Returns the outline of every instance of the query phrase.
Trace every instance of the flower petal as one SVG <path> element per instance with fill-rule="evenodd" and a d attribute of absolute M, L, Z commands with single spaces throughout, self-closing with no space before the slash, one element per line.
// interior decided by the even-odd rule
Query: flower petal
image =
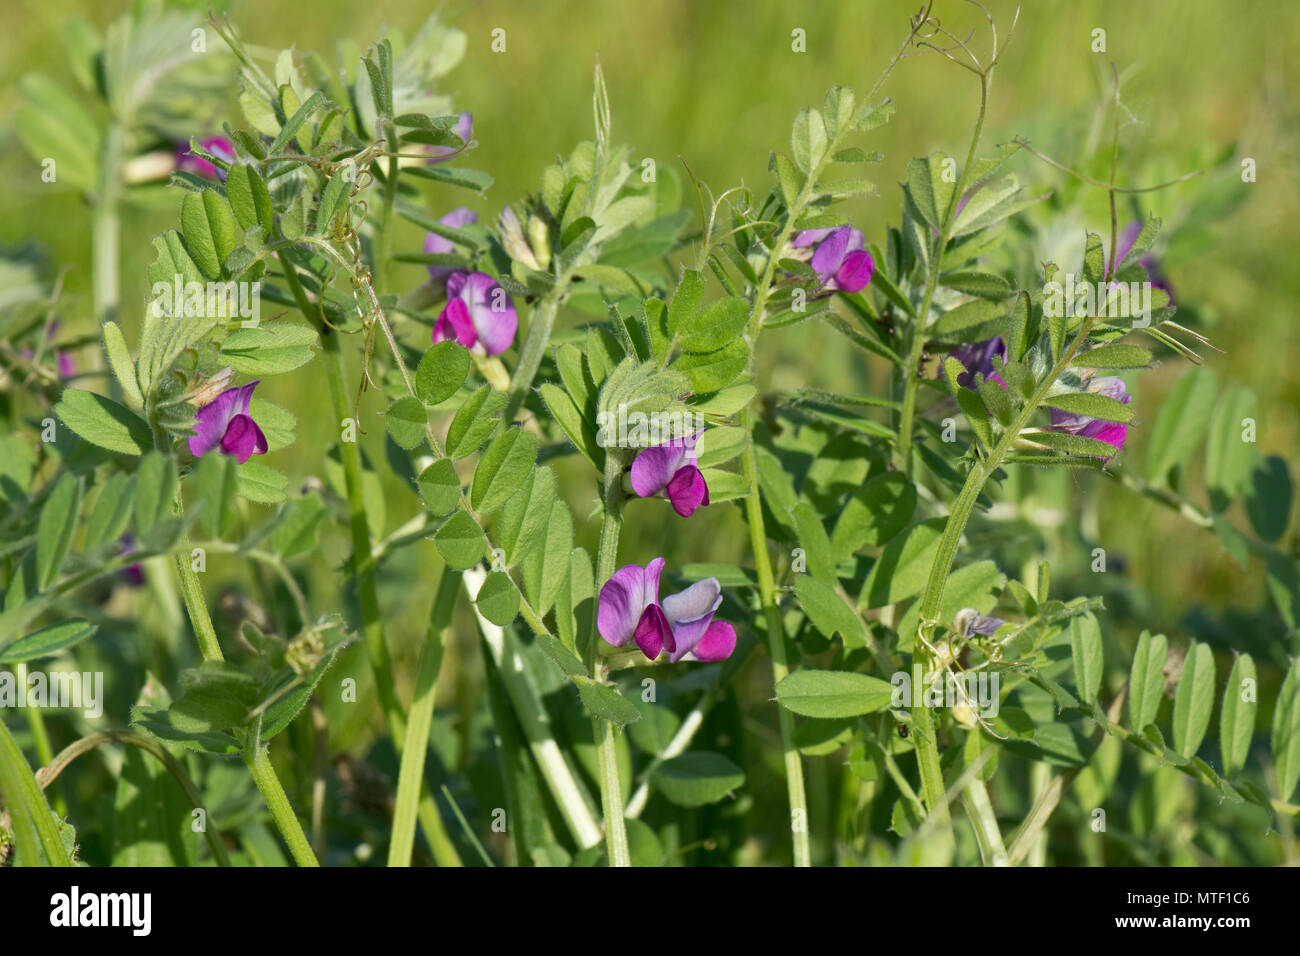
<path fill-rule="evenodd" d="M 221 441 L 221 448 L 227 454 L 235 458 L 240 464 L 244 464 L 254 453 L 265 454 L 267 450 L 266 439 L 260 428 L 252 418 L 245 414 L 239 414 L 232 418 Z"/>
<path fill-rule="evenodd" d="M 835 274 L 835 283 L 841 290 L 851 293 L 859 292 L 869 284 L 874 270 L 874 262 L 870 254 L 863 250 L 857 250 L 848 253 Z"/>
<path fill-rule="evenodd" d="M 479 340 L 488 356 L 497 355 L 509 348 L 513 342 L 518 328 L 517 314 L 511 297 L 489 274 L 478 272 L 469 275 L 462 290 L 458 294 L 466 303 Z"/>
<path fill-rule="evenodd" d="M 661 604 L 670 623 L 674 626 L 681 622 L 693 621 L 713 613 L 721 602 L 721 589 L 719 581 L 715 578 L 711 577 L 696 582 L 682 591 L 664 598 Z"/>
<path fill-rule="evenodd" d="M 812 257 L 810 265 L 821 277 L 823 282 L 828 281 L 840 267 L 848 250 L 852 230 L 847 226 L 842 226 L 833 230 L 818 246 Z"/>
<path fill-rule="evenodd" d="M 726 659 L 734 652 L 737 641 L 737 636 L 733 625 L 725 621 L 713 621 L 687 658 L 702 662 L 714 662 Z"/>
<path fill-rule="evenodd" d="M 682 465 L 689 453 L 685 442 L 675 441 L 643 449 L 637 454 L 630 470 L 630 482 L 635 493 L 641 497 L 651 497 L 663 491 Z"/>
<path fill-rule="evenodd" d="M 658 603 L 659 577 L 665 562 L 663 558 L 655 558 L 647 566 L 627 565 L 617 570 L 601 588 L 597 612 L 597 628 L 603 639 L 617 648 L 626 643 L 634 634 L 647 605 Z"/>
<path fill-rule="evenodd" d="M 454 339 L 467 348 L 472 348 L 478 341 L 476 330 L 465 302 L 459 298 L 450 298 L 441 312 L 432 332 L 432 339 L 435 344 L 445 340 Z"/>
<path fill-rule="evenodd" d="M 651 604 L 645 608 L 636 626 L 635 639 L 638 646 L 649 660 L 656 660 L 666 643 L 671 653 L 674 648 L 673 633 L 660 606 L 656 604 Z"/>
<path fill-rule="evenodd" d="M 690 517 L 699 506 L 708 504 L 708 491 L 707 484 L 700 470 L 695 465 L 686 465 L 675 472 L 667 484 L 665 491 L 675 511 L 683 517 Z"/>
<path fill-rule="evenodd" d="M 197 410 L 195 421 L 196 434 L 188 439 L 189 450 L 196 457 L 200 457 L 221 444 L 231 420 L 237 415 L 246 415 L 253 388 L 258 382 L 254 382 L 242 387 L 227 389 L 219 394 L 210 402 Z"/>
<path fill-rule="evenodd" d="M 834 230 L 831 228 L 820 228 L 822 229 L 802 230 L 792 242 L 792 248 L 802 248 L 816 244 L 820 242 Z"/>
<path fill-rule="evenodd" d="M 665 598 L 662 602 L 664 613 L 672 629 L 675 646 L 670 656 L 671 661 L 676 662 L 693 650 L 707 632 L 711 620 L 722 600 L 720 585 L 716 578 L 708 578 L 697 582 L 679 593 Z"/>
<path fill-rule="evenodd" d="M 477 214 L 465 207 L 459 207 L 439 218 L 440 223 L 452 228 L 460 228 L 477 222 Z M 456 246 L 452 241 L 433 232 L 428 232 L 424 244 L 424 252 L 432 254 L 454 254 Z M 449 266 L 429 265 L 428 269 L 432 278 L 441 281 L 451 274 L 455 269 Z"/>

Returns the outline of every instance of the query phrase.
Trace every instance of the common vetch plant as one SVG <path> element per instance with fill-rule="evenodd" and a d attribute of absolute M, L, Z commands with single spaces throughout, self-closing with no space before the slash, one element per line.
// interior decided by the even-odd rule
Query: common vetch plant
<path fill-rule="evenodd" d="M 1111 139 L 1079 170 L 1009 130 L 985 130 L 994 78 L 1016 20 L 961 39 L 923 8 L 870 90 L 835 86 L 772 145 L 766 181 L 716 192 L 684 166 L 651 174 L 614 134 L 612 95 L 599 62 L 593 71 L 593 136 L 540 170 L 535 191 L 483 214 L 461 204 L 490 190 L 493 150 L 528 146 L 477 141 L 472 108 L 440 91 L 467 39 L 435 15 L 409 39 L 392 30 L 365 49 L 344 42 L 336 58 L 253 47 L 223 18 L 208 24 L 228 53 L 190 63 L 187 19 L 142 5 L 103 35 L 75 26 L 76 96 L 46 77 L 27 77 L 18 131 L 33 157 L 54 156 L 90 205 L 95 295 L 87 310 L 20 257 L 4 260 L 0 358 L 10 430 L 0 459 L 0 664 L 20 676 L 55 665 L 111 666 L 116 686 L 102 723 L 25 712 L 25 733 L 0 688 L 0 849 L 13 864 L 143 863 L 365 862 L 360 843 L 391 864 L 657 864 L 723 861 L 1014 864 L 1045 861 L 1054 826 L 1087 827 L 1126 773 L 1171 767 L 1244 822 L 1285 826 L 1300 773 L 1300 674 L 1284 640 L 1260 654 L 1144 631 L 1131 652 L 1113 634 L 1112 611 L 1140 620 L 1128 595 L 1054 575 L 1028 503 L 1053 494 L 1069 509 L 1077 487 L 1150 497 L 1218 538 L 1235 558 L 1262 557 L 1278 612 L 1294 644 L 1297 581 L 1287 465 L 1235 437 L 1256 401 L 1245 385 L 1220 391 L 1161 265 L 1162 223 L 1148 197 L 1197 188 L 1194 176 L 1150 184 L 1124 170 L 1118 74 L 1103 105 Z M 979 106 L 966 144 L 910 160 L 899 194 L 868 179 L 900 69 L 967 72 Z M 844 393 L 815 380 L 793 391 L 769 384 L 761 363 L 781 331 L 812 322 L 833 330 L 875 387 Z M 154 241 L 146 301 L 121 301 L 119 230 L 124 203 L 144 191 L 176 216 Z M 115 828 L 85 845 L 93 816 L 66 782 L 115 744 Z M 98 322 L 95 360 L 69 365 L 59 328 L 81 309 Z M 1038 258 L 1055 222 L 1104 205 L 1059 263 Z M 1136 386 L 1157 356 L 1192 366 L 1160 407 Z M 777 830 L 746 830 L 746 813 L 776 801 L 754 782 L 781 779 Z M 1204 438 L 1208 506 L 1197 505 L 1184 473 Z M 1150 431 L 1146 469 L 1125 460 L 1133 431 Z M 746 545 L 725 561 L 713 556 L 728 521 Z M 1097 476 L 1089 485 L 1053 484 L 1059 472 Z M 147 50 L 165 59 L 167 71 L 141 71 Z M 1250 531 L 1227 516 L 1240 499 Z"/>

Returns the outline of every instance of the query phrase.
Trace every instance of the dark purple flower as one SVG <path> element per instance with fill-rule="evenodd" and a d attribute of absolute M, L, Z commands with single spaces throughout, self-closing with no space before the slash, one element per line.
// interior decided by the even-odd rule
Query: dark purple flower
<path fill-rule="evenodd" d="M 249 412 L 251 396 L 258 380 L 243 386 L 225 390 L 209 403 L 201 407 L 196 414 L 195 435 L 188 440 L 189 451 L 197 458 L 215 449 L 233 457 L 242 465 L 254 454 L 266 454 L 268 447 L 265 436 Z"/>
<path fill-rule="evenodd" d="M 473 118 L 471 112 L 466 111 L 460 114 L 457 122 L 453 128 L 453 132 L 461 139 L 463 143 L 468 144 L 473 134 Z M 459 148 L 444 146 L 428 146 L 429 157 L 427 164 L 438 164 L 448 161 L 462 150 Z"/>
<path fill-rule="evenodd" d="M 639 497 L 652 497 L 662 492 L 666 495 L 675 511 L 683 517 L 689 517 L 699 507 L 709 504 L 708 487 L 702 473 L 695 464 L 695 445 L 699 433 L 643 449 L 634 459 L 630 472 L 631 486 Z"/>
<path fill-rule="evenodd" d="M 191 152 L 187 143 L 177 147 L 177 167 L 179 171 L 187 171 L 206 178 L 224 181 L 227 173 L 208 160 Z M 235 158 L 235 149 L 233 143 L 224 137 L 216 136 L 200 140 L 200 145 L 210 153 L 232 163 Z"/>
<path fill-rule="evenodd" d="M 447 278 L 448 300 L 432 330 L 433 343 L 454 339 L 469 349 L 478 348 L 489 357 L 505 351 L 513 343 L 518 327 L 516 311 L 510 296 L 489 274 L 479 272 L 454 271 Z"/>
<path fill-rule="evenodd" d="M 873 258 L 865 250 L 865 238 L 860 231 L 846 225 L 834 228 L 806 230 L 799 233 L 792 244 L 795 250 L 815 246 L 809 263 L 818 274 L 824 289 L 858 293 L 869 284 L 874 270 Z"/>
<path fill-rule="evenodd" d="M 119 572 L 120 577 L 130 588 L 141 588 L 145 582 L 143 566 L 137 562 L 122 568 Z M 118 554 L 130 554 L 136 550 L 134 537 L 128 533 L 120 538 Z"/>
<path fill-rule="evenodd" d="M 981 375 L 985 380 L 994 381 L 1005 389 L 1007 385 L 996 372 L 993 360 L 995 355 L 1005 361 L 1007 353 L 1006 344 L 999 335 L 991 339 L 961 346 L 951 353 L 967 370 L 963 373 L 958 374 L 956 384 L 960 387 L 975 389 L 975 375 Z"/>
<path fill-rule="evenodd" d="M 684 659 L 708 662 L 726 659 L 736 647 L 735 627 L 724 621 L 714 621 L 713 616 L 721 603 L 721 587 L 715 578 L 704 579 L 659 603 L 658 594 L 660 575 L 665 562 L 663 558 L 655 558 L 645 567 L 630 565 L 617 570 L 601 589 L 597 617 L 598 630 L 604 640 L 618 648 L 632 638 L 648 659 L 655 660 L 666 646 L 673 663 Z"/>
<path fill-rule="evenodd" d="M 440 224 L 458 229 L 477 222 L 477 214 L 465 207 L 460 207 L 439 218 Z M 453 242 L 433 232 L 429 232 L 424 243 L 424 252 L 434 254 L 454 254 L 456 250 Z M 444 283 L 455 270 L 452 266 L 428 265 L 428 269 L 431 279 L 436 283 Z"/>
<path fill-rule="evenodd" d="M 1097 440 L 1113 446 L 1118 451 L 1124 446 L 1127 436 L 1127 426 L 1122 423 L 1108 421 L 1051 409 L 1051 430 L 1079 435 Z M 1091 378 L 1087 384 L 1087 391 L 1107 396 L 1127 405 L 1131 401 L 1122 379 L 1116 376 Z M 1095 456 L 1108 458 L 1113 456 Z"/>

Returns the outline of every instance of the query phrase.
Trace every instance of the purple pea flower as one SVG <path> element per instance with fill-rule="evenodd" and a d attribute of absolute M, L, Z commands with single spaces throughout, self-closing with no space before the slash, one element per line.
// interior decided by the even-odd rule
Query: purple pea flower
<path fill-rule="evenodd" d="M 458 229 L 477 222 L 477 214 L 465 207 L 460 207 L 439 218 L 442 225 Z M 454 242 L 430 231 L 424 241 L 424 252 L 434 254 L 453 254 L 455 250 Z M 431 279 L 436 283 L 445 283 L 449 276 L 456 271 L 454 267 L 447 266 L 429 265 L 428 269 Z"/>
<path fill-rule="evenodd" d="M 631 485 L 637 495 L 644 498 L 664 493 L 677 513 L 685 518 L 691 516 L 698 507 L 710 504 L 707 484 L 702 473 L 695 464 L 695 444 L 699 433 L 643 449 L 634 459 L 630 472 Z"/>
<path fill-rule="evenodd" d="M 453 131 L 466 145 L 470 142 L 473 132 L 473 117 L 471 112 L 466 111 L 460 114 L 457 123 L 453 126 Z M 427 161 L 428 164 L 438 164 L 448 161 L 462 150 L 458 148 L 445 146 L 429 146 L 428 150 L 430 157 Z"/>
<path fill-rule="evenodd" d="M 985 380 L 994 381 L 1006 390 L 1007 385 L 996 372 L 993 360 L 996 355 L 1005 362 L 1008 349 L 1000 335 L 991 339 L 964 345 L 954 350 L 951 355 L 965 367 L 966 371 L 958 374 L 956 382 L 958 386 L 974 390 L 975 386 L 975 375 L 981 375 Z"/>
<path fill-rule="evenodd" d="M 598 631 L 607 643 L 619 648 L 632 638 L 648 659 L 655 660 L 666 646 L 673 663 L 687 658 L 702 661 L 724 660 L 734 650 L 736 639 L 734 628 L 728 622 L 712 620 L 721 600 L 721 589 L 716 579 L 706 579 L 658 602 L 659 577 L 666 560 L 659 556 L 645 566 L 629 565 L 617 570 L 601 589 L 597 614 Z"/>
<path fill-rule="evenodd" d="M 253 454 L 265 454 L 268 449 L 266 437 L 249 412 L 251 396 L 258 380 L 243 386 L 227 389 L 199 409 L 196 415 L 196 434 L 188 440 L 189 451 L 196 457 L 200 457 L 217 448 L 243 465 Z"/>
<path fill-rule="evenodd" d="M 812 269 L 818 273 L 823 287 L 828 290 L 840 290 L 851 293 L 859 292 L 869 284 L 875 265 L 870 254 L 865 251 L 865 239 L 862 232 L 846 225 L 833 228 L 806 230 L 799 233 L 792 244 L 795 250 L 815 246 L 810 262 Z"/>
<path fill-rule="evenodd" d="M 187 171 L 206 178 L 224 181 L 227 173 L 208 160 L 191 152 L 187 144 L 181 144 L 177 148 L 176 157 L 178 171 Z M 235 147 L 228 138 L 216 136 L 200 140 L 200 145 L 207 151 L 228 161 L 234 162 L 235 157 Z"/>
<path fill-rule="evenodd" d="M 1002 619 L 983 615 L 973 608 L 964 608 L 959 611 L 954 620 L 954 629 L 964 638 L 969 639 L 976 635 L 991 636 L 1006 622 Z"/>
<path fill-rule="evenodd" d="M 121 580 L 128 586 L 132 588 L 141 588 L 145 582 L 143 566 L 137 562 L 123 567 L 118 573 Z M 130 554 L 136 551 L 134 536 L 128 533 L 123 535 L 119 542 L 118 549 L 119 554 Z"/>
<path fill-rule="evenodd" d="M 1108 421 L 1051 409 L 1051 430 L 1078 435 L 1098 440 L 1112 446 L 1118 451 L 1123 448 L 1127 437 L 1127 426 L 1122 423 Z M 1122 379 L 1116 376 L 1093 377 L 1087 384 L 1087 391 L 1107 396 L 1127 405 L 1131 401 Z M 1095 456 L 1108 459 L 1114 456 Z"/>
<path fill-rule="evenodd" d="M 432 340 L 436 343 L 453 338 L 469 349 L 478 349 L 490 357 L 509 349 L 516 335 L 518 324 L 515 308 L 509 295 L 489 274 L 478 272 L 454 271 L 447 278 L 447 301 L 433 329 Z"/>

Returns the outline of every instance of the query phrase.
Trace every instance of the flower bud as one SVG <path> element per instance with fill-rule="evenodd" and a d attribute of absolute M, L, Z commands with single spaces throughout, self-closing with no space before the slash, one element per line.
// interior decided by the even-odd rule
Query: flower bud
<path fill-rule="evenodd" d="M 232 367 L 226 367 L 213 375 L 205 381 L 192 387 L 187 400 L 197 408 L 201 408 L 211 403 L 220 394 L 228 388 L 233 371 Z"/>
<path fill-rule="evenodd" d="M 523 229 L 515 212 L 510 206 L 505 208 L 499 218 L 499 227 L 503 245 L 508 255 L 514 260 L 535 271 L 543 271 L 523 233 Z"/>
<path fill-rule="evenodd" d="M 548 227 L 542 219 L 534 215 L 530 215 L 528 219 L 527 228 L 528 241 L 537 263 L 539 271 L 544 271 L 549 268 L 551 259 L 551 252 Z"/>

